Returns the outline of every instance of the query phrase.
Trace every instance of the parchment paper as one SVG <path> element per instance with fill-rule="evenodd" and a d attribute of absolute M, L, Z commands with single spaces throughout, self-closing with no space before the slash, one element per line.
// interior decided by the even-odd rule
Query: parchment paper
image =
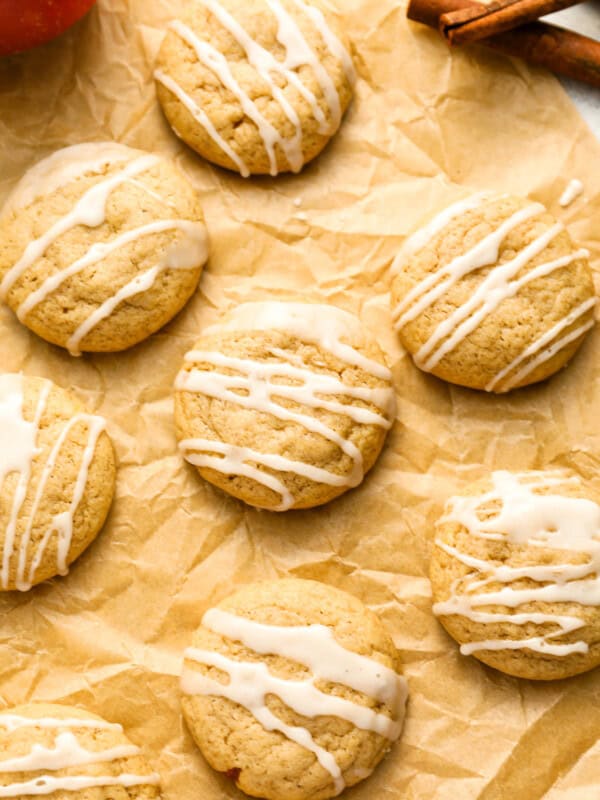
<path fill-rule="evenodd" d="M 88 140 L 114 139 L 174 157 L 201 192 L 212 243 L 211 258 L 196 296 L 172 324 L 147 342 L 123 354 L 75 359 L 30 334 L 5 307 L 0 310 L 0 369 L 50 377 L 107 417 L 119 459 L 117 498 L 104 531 L 64 579 L 56 579 L 22 596 L 16 593 L 0 597 L 0 696 L 6 706 L 39 699 L 81 705 L 122 724 L 161 773 L 167 800 L 212 800 L 243 797 L 226 779 L 210 770 L 194 747 L 179 712 L 178 677 L 182 652 L 205 610 L 239 583 L 288 575 L 319 579 L 357 594 L 384 618 L 401 653 L 412 694 L 403 738 L 371 778 L 345 796 L 383 800 L 593 800 L 600 778 L 600 671 L 545 686 L 506 677 L 462 656 L 432 616 L 427 564 L 433 525 L 446 497 L 491 468 L 570 466 L 600 489 L 600 333 L 593 333 L 572 365 L 549 383 L 498 399 L 445 384 L 418 371 L 395 340 L 388 310 L 388 267 L 404 237 L 426 216 L 459 195 L 462 185 L 528 194 L 548 204 L 599 263 L 600 148 L 554 77 L 476 48 L 450 55 L 435 33 L 406 23 L 403 5 L 395 0 L 337 0 L 353 42 L 360 78 L 354 103 L 337 139 L 301 176 L 247 181 L 206 164 L 172 136 L 156 102 L 150 71 L 162 28 L 178 8 L 174 0 L 100 0 L 97 8 L 71 32 L 42 49 L 0 62 L 0 201 L 27 167 L 56 148 Z M 399 399 L 399 416 L 381 459 L 361 487 L 319 510 L 278 515 L 253 510 L 210 487 L 177 454 L 173 430 L 171 386 L 183 356 L 202 327 L 242 300 L 285 297 L 292 293 L 335 304 L 359 314 L 389 354 Z M 565 211 L 557 198 L 573 176 L 585 181 L 585 196 Z"/>

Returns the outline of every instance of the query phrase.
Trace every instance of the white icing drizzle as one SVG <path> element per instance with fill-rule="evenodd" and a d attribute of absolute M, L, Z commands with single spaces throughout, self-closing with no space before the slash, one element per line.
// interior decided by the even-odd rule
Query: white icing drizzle
<path fill-rule="evenodd" d="M 28 170 L 9 196 L 3 208 L 3 214 L 15 212 L 28 206 L 40 197 L 51 194 L 74 180 L 87 174 L 98 174 L 117 163 L 130 160 L 136 151 L 124 145 L 114 142 L 100 142 L 79 144 L 60 149 Z"/>
<path fill-rule="evenodd" d="M 104 720 L 85 718 L 28 717 L 16 714 L 2 712 L 0 715 L 0 727 L 12 731 L 22 728 L 37 727 L 45 729 L 76 728 L 86 728 L 102 730 L 111 730 L 122 732 L 123 730 L 121 725 L 114 723 L 110 723 Z"/>
<path fill-rule="evenodd" d="M 85 788 L 116 786 L 128 787 L 150 785 L 158 785 L 160 779 L 159 775 L 155 773 L 146 776 L 123 773 L 117 776 L 66 776 L 62 777 L 42 776 L 26 781 L 12 784 L 5 786 L 0 786 L 0 797 L 14 798 L 24 796 L 47 795 L 61 790 L 70 791 L 77 791 Z"/>
<path fill-rule="evenodd" d="M 222 83 L 238 100 L 245 114 L 256 125 L 268 156 L 270 167 L 270 175 L 275 176 L 278 172 L 275 146 L 279 145 L 284 152 L 292 170 L 296 172 L 302 168 L 302 154 L 296 141 L 284 139 L 259 110 L 258 106 L 249 96 L 234 77 L 226 57 L 212 45 L 202 40 L 187 26 L 177 19 L 168 26 L 173 31 L 193 49 L 199 61 L 214 72 Z"/>
<path fill-rule="evenodd" d="M 500 248 L 506 236 L 516 227 L 529 219 L 542 213 L 545 208 L 540 204 L 532 204 L 514 213 L 496 229 L 482 239 L 467 252 L 456 257 L 449 263 L 440 267 L 437 271 L 429 275 L 408 293 L 394 310 L 395 329 L 400 330 L 407 324 L 421 314 L 461 279 L 470 273 L 487 266 L 495 264 L 499 257 Z"/>
<path fill-rule="evenodd" d="M 287 63 L 278 61 L 271 52 L 261 46 L 256 40 L 252 38 L 230 13 L 216 0 L 200 0 L 229 32 L 243 48 L 250 63 L 268 84 L 273 96 L 279 103 L 288 119 L 294 127 L 295 131 L 293 139 L 295 147 L 300 149 L 300 159 L 302 155 L 301 149 L 302 137 L 301 123 L 297 112 L 291 104 L 283 91 L 273 79 L 272 73 L 279 74 L 298 91 L 310 105 L 314 116 L 319 124 L 319 131 L 324 134 L 332 132 L 320 107 L 316 96 L 303 84 L 298 75 Z M 335 98 L 339 110 L 339 99 L 336 91 Z M 280 33 L 278 37 L 284 46 Z M 327 74 L 328 86 L 331 80 Z M 315 58 L 311 51 L 311 57 Z"/>
<path fill-rule="evenodd" d="M 595 297 L 582 303 L 530 345 L 506 367 L 498 373 L 495 377 L 486 387 L 486 391 L 495 391 L 505 378 L 525 361 L 532 359 L 527 364 L 504 383 L 502 391 L 509 391 L 541 365 L 547 361 L 571 343 L 581 337 L 595 325 L 594 319 L 589 320 L 555 342 L 556 337 L 586 314 L 594 309 L 598 303 Z"/>
<path fill-rule="evenodd" d="M 531 623 L 542 626 L 553 625 L 553 630 L 536 636 L 518 639 L 487 639 L 461 645 L 461 652 L 466 655 L 483 650 L 525 649 L 558 657 L 587 652 L 589 647 L 585 641 L 562 643 L 554 640 L 585 627 L 584 621 L 573 615 L 528 610 L 523 612 L 481 611 L 480 607 L 501 606 L 513 609 L 532 603 L 577 603 L 587 606 L 600 606 L 600 506 L 588 499 L 560 495 L 559 488 L 579 484 L 579 479 L 555 473 L 534 472 L 517 474 L 500 471 L 492 473 L 493 490 L 479 496 L 454 497 L 449 502 L 442 522 L 455 522 L 467 529 L 472 536 L 516 546 L 521 545 L 540 549 L 540 561 L 530 565 L 514 566 L 476 558 L 437 538 L 436 545 L 471 570 L 463 579 L 460 590 L 456 581 L 448 600 L 434 604 L 434 613 L 439 616 L 459 615 L 481 624 L 511 623 L 517 626 Z M 544 564 L 542 556 L 545 550 L 581 553 L 587 556 L 585 563 Z M 511 584 L 523 578 L 528 578 L 540 585 L 530 588 L 514 588 Z M 557 487 L 557 493 L 540 494 L 535 491 L 552 486 Z M 503 584 L 502 589 L 480 590 L 497 583 Z M 493 516 L 483 520 L 480 515 L 493 510 Z"/>
<path fill-rule="evenodd" d="M 572 262 L 575 258 L 575 254 L 537 266 L 519 280 L 513 280 L 523 267 L 545 250 L 552 240 L 564 229 L 562 223 L 557 223 L 522 250 L 512 259 L 495 267 L 479 285 L 469 299 L 439 324 L 436 330 L 415 356 L 415 362 L 427 370 L 434 368 L 447 354 L 453 350 L 471 333 L 505 300 L 516 295 L 524 285 Z"/>
<path fill-rule="evenodd" d="M 132 744 L 119 745 L 101 750 L 89 750 L 83 747 L 73 730 L 82 729 L 123 731 L 121 726 L 95 719 L 81 718 L 27 717 L 9 713 L 0 715 L 0 727 L 10 732 L 24 728 L 59 729 L 52 747 L 34 742 L 27 754 L 0 761 L 0 774 L 47 771 L 52 772 L 73 767 L 102 763 L 107 763 L 140 755 L 140 749 Z M 30 779 L 0 786 L 0 797 L 14 798 L 24 796 L 44 795 L 59 791 L 76 791 L 92 787 L 158 785 L 159 779 L 158 774 L 142 775 L 124 773 L 117 775 L 98 776 L 82 775 L 57 776 L 42 774 Z"/>
<path fill-rule="evenodd" d="M 210 364 L 214 366 L 242 371 L 244 374 L 232 376 L 207 369 L 182 370 L 177 379 L 175 389 L 201 393 L 206 396 L 231 402 L 239 406 L 269 414 L 281 420 L 294 422 L 336 444 L 352 461 L 352 470 L 340 484 L 351 487 L 359 484 L 363 477 L 363 459 L 359 448 L 325 423 L 308 414 L 286 408 L 275 401 L 276 397 L 288 398 L 313 408 L 334 408 L 358 421 L 363 421 L 366 415 L 370 415 L 371 424 L 379 424 L 387 429 L 393 423 L 366 409 L 320 399 L 317 394 L 334 392 L 352 396 L 352 388 L 337 380 L 308 370 L 300 370 L 288 364 L 264 362 L 229 357 L 218 353 L 206 353 L 193 351 L 185 355 L 186 359 Z M 229 448 L 225 454 L 226 460 L 213 457 L 208 465 L 217 470 L 221 465 L 227 474 L 248 474 L 248 468 L 243 462 L 253 454 L 240 449 Z M 272 469 L 277 464 L 301 475 L 293 461 L 268 456 Z M 304 382 L 300 385 L 273 384 L 270 379 L 276 377 L 300 378 Z M 279 510 L 285 510 L 289 507 L 289 494 L 285 493 Z M 317 472 L 305 468 L 301 471 L 307 477 L 317 478 Z M 190 460 L 188 452 L 183 449 L 186 459 Z M 332 483 L 333 476 L 328 476 L 327 483 Z M 239 389 L 246 391 L 246 395 L 238 394 Z M 196 462 L 207 459 L 195 457 Z M 259 482 L 267 485 L 262 477 Z"/>
<path fill-rule="evenodd" d="M 64 269 L 50 276 L 35 290 L 31 292 L 19 306 L 16 313 L 22 322 L 31 311 L 64 283 L 68 278 L 101 261 L 109 254 L 145 236 L 170 230 L 180 230 L 184 232 L 188 243 L 190 247 L 198 241 L 204 242 L 204 247 L 198 250 L 198 256 L 202 258 L 206 255 L 204 229 L 202 225 L 184 220 L 161 220 L 129 230 L 107 242 L 100 242 L 92 245 L 84 255 Z M 159 271 L 168 268 L 175 268 L 167 256 Z M 190 259 L 191 266 L 197 266 L 199 262 Z"/>
<path fill-rule="evenodd" d="M 208 335 L 225 331 L 260 331 L 275 330 L 284 331 L 308 343 L 316 344 L 350 366 L 356 366 L 383 380 L 391 380 L 391 371 L 381 363 L 365 356 L 353 347 L 341 340 L 345 339 L 361 344 L 365 339 L 361 324 L 357 317 L 337 307 L 323 304 L 264 301 L 247 303 L 235 307 L 228 315 L 227 319 L 205 329 L 204 333 Z"/>
<path fill-rule="evenodd" d="M 201 623 L 210 630 L 240 642 L 260 654 L 276 654 L 298 662 L 311 669 L 316 677 L 335 683 L 339 683 L 376 699 L 391 706 L 395 714 L 401 714 L 406 700 L 406 680 L 394 670 L 368 657 L 348 650 L 338 643 L 331 629 L 324 625 L 314 624 L 306 626 L 279 626 L 260 623 L 217 608 L 211 608 L 205 614 Z"/>
<path fill-rule="evenodd" d="M 0 285 L 0 297 L 4 300 L 14 284 L 35 261 L 44 255 L 49 246 L 55 242 L 61 235 L 78 225 L 97 227 L 105 221 L 106 204 L 112 191 L 131 177 L 146 171 L 159 163 L 159 157 L 152 155 L 143 155 L 127 163 L 123 169 L 91 187 L 77 201 L 71 212 L 57 220 L 43 235 L 29 243 L 20 259 L 9 269 Z"/>
<path fill-rule="evenodd" d="M 276 146 L 281 149 L 291 170 L 298 173 L 304 164 L 302 145 L 303 134 L 301 121 L 297 111 L 273 76 L 277 75 L 294 88 L 309 105 L 322 135 L 332 135 L 340 124 L 342 113 L 340 98 L 333 80 L 313 49 L 309 45 L 294 17 L 287 11 L 279 0 L 265 0 L 278 22 L 277 39 L 286 51 L 285 59 L 280 61 L 247 32 L 231 14 L 216 0 L 198 0 L 212 13 L 243 49 L 249 62 L 268 86 L 271 94 L 295 130 L 290 138 L 282 136 L 260 111 L 257 105 L 234 77 L 226 57 L 210 43 L 202 39 L 188 26 L 179 20 L 172 22 L 168 27 L 193 49 L 200 63 L 211 70 L 240 103 L 244 113 L 255 125 L 261 138 L 269 160 L 270 175 L 276 176 L 278 172 Z M 207 115 L 173 78 L 161 70 L 157 70 L 154 77 L 177 97 L 213 140 L 231 159 L 244 178 L 250 174 L 247 165 L 218 132 Z M 321 36 L 329 52 L 341 62 L 348 80 L 353 84 L 355 75 L 351 57 L 328 25 L 322 12 L 307 5 L 299 0 L 294 0 L 295 5 L 309 18 Z M 329 112 L 329 123 L 316 96 L 301 80 L 297 70 L 309 65 L 318 83 Z"/>
<path fill-rule="evenodd" d="M 338 92 L 332 79 L 315 53 L 309 45 L 295 19 L 283 6 L 280 0 L 266 0 L 278 22 L 278 40 L 284 47 L 286 51 L 286 58 L 284 64 L 289 69 L 295 69 L 307 65 L 311 67 L 323 94 L 330 114 L 330 126 L 324 128 L 322 132 L 331 134 L 335 132 L 340 124 L 342 113 Z"/>
<path fill-rule="evenodd" d="M 0 450 L 0 490 L 7 476 L 15 471 L 19 475 L 13 498 L 10 516 L 5 530 L 0 579 L 2 587 L 6 588 L 9 582 L 10 562 L 13 553 L 19 514 L 27 494 L 33 461 L 40 451 L 37 445 L 37 436 L 39 425 L 50 389 L 50 383 L 44 384 L 38 399 L 33 422 L 28 422 L 23 416 L 23 380 L 21 375 L 1 375 L 0 380 L 0 430 L 2 434 L 2 446 Z"/>
<path fill-rule="evenodd" d="M 122 745 L 98 751 L 90 751 L 82 747 L 77 737 L 68 730 L 57 735 L 53 747 L 49 748 L 34 742 L 28 754 L 0 761 L 0 773 L 46 770 L 57 770 L 79 765 L 83 765 L 111 761 L 116 759 L 132 757 L 140 754 L 140 749 L 133 745 Z"/>
<path fill-rule="evenodd" d="M 302 476 L 319 483 L 336 486 L 345 486 L 349 480 L 344 476 L 335 474 L 321 468 L 274 454 L 266 454 L 250 448 L 199 438 L 181 440 L 179 446 L 187 461 L 196 466 L 211 468 L 226 474 L 234 474 L 248 477 L 280 494 L 282 499 L 281 503 L 276 510 L 283 511 L 288 510 L 294 503 L 294 497 L 281 480 L 247 463 L 249 461 L 282 472 L 287 472 Z M 221 454 L 222 458 L 205 454 L 201 450 Z"/>
<path fill-rule="evenodd" d="M 364 476 L 362 455 L 359 448 L 324 422 L 300 410 L 291 410 L 277 402 L 277 398 L 290 400 L 309 408 L 323 409 L 347 416 L 359 424 L 377 425 L 387 430 L 392 426 L 395 413 L 395 397 L 391 387 L 375 388 L 349 386 L 337 376 L 315 372 L 302 364 L 241 359 L 216 352 L 192 351 L 186 354 L 186 361 L 201 365 L 208 364 L 217 370 L 199 366 L 179 372 L 175 385 L 177 390 L 195 392 L 264 413 L 285 421 L 294 422 L 336 444 L 352 461 L 352 469 L 348 475 L 339 475 L 305 463 L 274 454 L 264 454 L 249 448 L 203 439 L 188 439 L 181 442 L 180 447 L 186 459 L 197 466 L 211 468 L 227 474 L 236 474 L 251 478 L 281 495 L 280 511 L 289 509 L 294 503 L 293 496 L 282 481 L 253 464 L 282 472 L 290 472 L 327 485 L 352 487 L 358 485 Z M 337 339 L 335 322 L 326 331 L 327 342 L 334 342 L 329 352 L 341 352 L 344 359 L 361 360 L 357 351 Z M 300 310 L 295 306 L 285 321 L 284 328 L 303 339 L 302 330 L 309 322 L 302 318 Z M 235 330 L 244 329 L 243 319 L 252 327 L 256 308 L 239 312 L 240 328 L 236 327 L 236 320 L 230 321 Z M 374 405 L 380 412 L 331 399 L 327 396 L 355 399 Z M 280 309 L 276 308 L 269 322 L 268 313 L 259 328 L 280 327 Z M 320 341 L 324 324 L 322 320 L 307 334 L 310 341 Z M 348 332 L 347 322 L 343 316 L 337 335 Z M 285 351 L 275 349 L 272 354 L 284 359 L 289 357 Z M 287 378 L 291 383 L 273 382 L 279 378 Z M 307 317 L 315 316 L 312 309 Z M 228 329 L 227 322 L 220 330 Z M 224 370 L 236 372 L 233 376 Z M 207 329 L 214 333 L 218 328 Z M 311 310 L 311 305 L 301 307 Z M 379 372 L 382 365 L 376 364 Z"/>
<path fill-rule="evenodd" d="M 80 324 L 67 341 L 67 348 L 73 356 L 81 355 L 79 347 L 82 340 L 93 328 L 110 315 L 121 302 L 134 295 L 146 291 L 152 287 L 159 274 L 168 269 L 194 269 L 205 262 L 208 254 L 205 229 L 202 224 L 184 220 L 161 220 L 129 230 L 108 242 L 102 242 L 92 245 L 83 256 L 62 270 L 50 276 L 35 290 L 26 297 L 16 310 L 18 318 L 23 321 L 32 310 L 63 284 L 65 280 L 106 258 L 111 253 L 143 237 L 168 230 L 181 230 L 184 235 L 182 241 L 169 250 L 164 258 L 155 266 L 136 276 L 98 307 Z"/>
<path fill-rule="evenodd" d="M 392 270 L 397 271 L 405 260 L 426 246 L 430 240 L 445 228 L 453 219 L 479 207 L 485 200 L 490 199 L 491 195 L 485 192 L 479 192 L 462 199 L 452 204 L 439 213 L 427 224 L 419 229 L 406 240 L 394 262 Z"/>
<path fill-rule="evenodd" d="M 222 389 L 231 390 L 248 389 L 249 393 L 240 404 L 265 411 L 270 411 L 273 396 L 290 399 L 312 408 L 321 408 L 339 414 L 345 414 L 358 423 L 377 425 L 386 429 L 391 427 L 392 421 L 383 415 L 364 408 L 322 398 L 318 395 L 341 395 L 373 404 L 389 414 L 393 409 L 392 393 L 389 388 L 376 389 L 349 386 L 336 376 L 314 372 L 310 369 L 297 367 L 287 363 L 262 362 L 249 359 L 241 359 L 215 352 L 199 351 L 190 351 L 185 356 L 188 361 L 209 364 L 213 366 L 239 371 L 242 375 L 223 375 L 204 370 L 180 373 L 177 387 L 185 390 L 202 391 L 210 396 L 222 396 Z M 300 385 L 274 384 L 272 378 L 285 377 L 302 383 Z M 259 395 L 264 396 L 267 392 L 267 403 L 261 403 Z M 261 388 L 251 385 L 253 378 L 261 384 Z M 264 390 L 263 384 L 269 384 L 272 388 Z M 231 392 L 227 391 L 227 399 L 231 400 Z M 257 402 L 248 403 L 249 397 Z M 218 386 L 218 392 L 213 383 L 213 379 Z M 255 398 L 252 389 L 257 389 Z"/>
<path fill-rule="evenodd" d="M 119 304 L 136 294 L 150 290 L 160 273 L 168 269 L 196 269 L 206 261 L 208 254 L 206 232 L 203 224 L 182 219 L 166 219 L 143 225 L 125 232 L 108 241 L 93 244 L 85 254 L 65 268 L 51 275 L 25 297 L 16 311 L 19 320 L 24 321 L 29 313 L 62 285 L 69 278 L 102 261 L 111 253 L 146 236 L 171 230 L 181 231 L 181 238 L 156 265 L 135 277 L 100 305 L 81 323 L 68 340 L 67 349 L 74 355 L 80 355 L 80 342 L 98 324 L 113 313 Z M 111 146 L 84 145 L 82 153 L 73 155 L 74 163 L 69 160 L 69 147 L 64 155 L 63 150 L 41 163 L 52 162 L 47 168 L 47 179 L 43 186 L 45 190 L 55 189 L 84 174 L 96 172 L 119 161 L 128 160 L 123 169 L 96 184 L 79 198 L 72 211 L 54 223 L 46 233 L 29 244 L 21 258 L 9 271 L 0 285 L 0 298 L 5 299 L 13 285 L 60 236 L 78 224 L 96 228 L 106 220 L 106 204 L 111 193 L 119 184 L 130 183 L 147 188 L 133 178 L 158 164 L 161 160 L 152 154 L 135 157 L 137 152 L 119 145 Z M 23 192 L 29 197 L 28 182 Z M 156 199 L 161 197 L 148 190 Z"/>
<path fill-rule="evenodd" d="M 182 88 L 167 74 L 163 70 L 157 69 L 154 73 L 154 78 L 178 98 L 179 101 L 185 106 L 192 116 L 206 131 L 210 137 L 226 154 L 235 164 L 242 177 L 246 178 L 250 176 L 250 171 L 247 165 L 230 146 L 226 140 L 220 135 L 208 116 Z M 182 138 L 178 132 L 179 138 Z"/>
<path fill-rule="evenodd" d="M 516 277 L 533 259 L 537 258 L 564 229 L 563 223 L 557 223 L 541 234 L 509 260 L 494 267 L 476 288 L 467 300 L 441 321 L 414 357 L 415 363 L 425 371 L 431 371 L 507 299 L 514 296 L 525 286 L 589 255 L 584 249 L 532 267 L 523 277 Z M 395 309 L 393 316 L 396 329 L 400 330 L 426 311 L 464 277 L 483 267 L 497 264 L 501 246 L 507 235 L 520 224 L 544 212 L 542 204 L 534 203 L 516 212 L 464 254 L 460 255 L 425 278 L 406 295 Z M 408 240 L 399 257 L 404 259 L 425 246 L 432 236 L 437 235 L 455 216 L 477 207 L 490 198 L 481 192 L 455 204 L 436 217 L 431 223 Z M 517 365 L 514 361 L 511 368 L 503 369 L 486 387 L 489 392 Z M 524 351 L 529 355 L 532 347 L 541 348 L 547 342 L 545 336 Z M 564 319 L 552 329 L 554 338 L 567 324 Z M 527 369 L 528 375 L 541 361 Z M 520 363 L 526 356 L 521 354 L 516 361 Z"/>
<path fill-rule="evenodd" d="M 5 533 L 0 574 L 1 585 L 5 590 L 8 586 L 12 559 L 17 552 L 18 557 L 15 583 L 18 590 L 25 591 L 30 589 L 51 537 L 55 532 L 58 538 L 57 551 L 57 572 L 64 575 L 67 571 L 67 561 L 72 539 L 74 517 L 86 487 L 89 469 L 99 437 L 106 425 L 104 418 L 87 414 L 78 414 L 67 421 L 52 448 L 47 460 L 42 468 L 31 508 L 27 516 L 27 523 L 17 547 L 16 532 L 19 512 L 27 495 L 33 461 L 40 451 L 37 446 L 37 436 L 51 386 L 50 382 L 44 383 L 40 391 L 33 422 L 27 422 L 22 415 L 23 386 L 21 375 L 0 375 L 0 429 L 3 445 L 6 437 L 7 446 L 0 449 L 0 489 L 6 476 L 14 471 L 20 473 L 13 499 L 11 514 Z M 38 544 L 32 558 L 29 571 L 26 576 L 26 567 L 32 529 L 40 502 L 62 446 L 73 427 L 82 422 L 87 426 L 87 441 L 82 456 L 69 508 L 55 515 L 51 524 Z"/>
<path fill-rule="evenodd" d="M 161 230 L 178 229 L 185 233 L 182 241 L 173 246 L 159 262 L 149 269 L 137 275 L 93 311 L 76 329 L 67 341 L 67 348 L 71 355 L 77 356 L 81 354 L 80 345 L 83 339 L 103 320 L 110 316 L 121 303 L 131 297 L 149 290 L 155 283 L 158 276 L 163 272 L 170 269 L 196 269 L 207 261 L 208 253 L 206 231 L 203 224 L 182 220 L 161 221 L 143 226 L 145 234 L 160 232 Z M 132 232 L 130 241 L 139 238 L 143 229 L 139 228 Z M 88 262 L 83 266 L 89 266 L 90 247 L 88 254 Z M 79 261 L 79 268 L 83 269 L 81 263 L 85 258 Z M 122 241 L 128 234 L 119 237 Z"/>
<path fill-rule="evenodd" d="M 567 186 L 560 198 L 559 203 L 561 207 L 567 207 L 570 205 L 583 193 L 584 187 L 583 183 L 577 179 L 572 179 Z"/>
<path fill-rule="evenodd" d="M 355 84 L 357 77 L 352 58 L 350 54 L 338 37 L 334 33 L 328 24 L 322 11 L 314 6 L 308 4 L 302 0 L 293 0 L 294 4 L 299 8 L 311 19 L 324 41 L 331 54 L 341 62 L 347 79 L 351 85 Z"/>
<path fill-rule="evenodd" d="M 25 590 L 29 588 L 43 557 L 52 535 L 56 532 L 57 538 L 57 570 L 59 575 L 66 575 L 68 571 L 67 560 L 72 540 L 74 516 L 83 496 L 87 482 L 89 467 L 93 458 L 99 436 L 105 430 L 106 422 L 102 417 L 81 414 L 73 418 L 68 424 L 71 428 L 76 422 L 84 421 L 88 428 L 88 435 L 77 477 L 70 506 L 65 512 L 55 515 L 37 548 L 32 559 L 28 581 L 23 582 L 18 588 Z M 58 441 L 65 441 L 62 433 Z"/>
<path fill-rule="evenodd" d="M 182 676 L 182 690 L 187 694 L 213 695 L 227 698 L 243 706 L 268 730 L 278 730 L 286 737 L 314 753 L 319 763 L 331 776 L 338 794 L 345 786 L 344 776 L 335 759 L 325 748 L 318 745 L 306 727 L 287 725 L 267 707 L 267 697 L 274 694 L 288 707 L 304 717 L 334 716 L 346 720 L 362 730 L 368 730 L 393 741 L 400 735 L 407 695 L 406 680 L 393 670 L 368 657 L 349 651 L 337 642 L 330 628 L 322 625 L 292 626 L 278 626 L 259 623 L 219 609 L 211 609 L 205 614 L 202 622 L 205 627 L 223 636 L 240 642 L 257 653 L 279 655 L 310 668 L 313 675 L 300 681 L 275 677 L 264 663 L 233 660 L 217 652 L 191 648 L 185 650 L 185 659 L 201 664 L 215 667 L 228 675 L 229 681 L 226 685 L 186 666 Z M 391 708 L 392 717 L 317 689 L 316 681 L 328 681 L 346 686 L 386 704 Z"/>

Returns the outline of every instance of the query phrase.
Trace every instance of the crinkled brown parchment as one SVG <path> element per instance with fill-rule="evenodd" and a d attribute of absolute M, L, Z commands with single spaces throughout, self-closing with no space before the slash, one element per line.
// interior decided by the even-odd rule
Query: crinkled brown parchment
<path fill-rule="evenodd" d="M 600 148 L 554 77 L 478 48 L 450 54 L 434 32 L 406 23 L 403 5 L 395 0 L 337 0 L 353 42 L 360 77 L 356 98 L 338 137 L 320 158 L 299 176 L 247 181 L 208 165 L 179 143 L 161 117 L 150 75 L 163 26 L 178 9 L 175 0 L 100 0 L 97 8 L 79 26 L 45 48 L 0 62 L 0 201 L 26 168 L 56 148 L 83 141 L 112 139 L 174 157 L 202 194 L 212 244 L 211 259 L 196 297 L 172 324 L 140 346 L 122 354 L 74 359 L 25 330 L 6 307 L 0 310 L 0 370 L 47 376 L 77 393 L 95 411 L 107 417 L 120 462 L 117 497 L 106 528 L 68 576 L 24 593 L 0 597 L 0 695 L 7 706 L 35 699 L 79 704 L 123 725 L 161 771 L 166 800 L 212 800 L 243 797 L 225 778 L 211 771 L 194 748 L 180 716 L 177 678 L 182 651 L 205 610 L 239 583 L 286 575 L 315 578 L 354 592 L 383 617 L 401 651 L 412 695 L 403 739 L 370 779 L 347 794 L 348 800 L 594 800 L 600 778 L 600 671 L 547 686 L 506 677 L 462 656 L 432 616 L 427 564 L 433 524 L 446 496 L 491 468 L 571 466 L 600 488 L 600 333 L 594 332 L 570 367 L 547 384 L 499 399 L 449 386 L 418 371 L 394 339 L 388 308 L 388 267 L 403 238 L 421 219 L 459 195 L 462 185 L 528 194 L 548 204 L 599 263 Z M 356 312 L 382 343 L 392 364 L 399 401 L 399 416 L 382 457 L 362 486 L 320 510 L 275 515 L 250 509 L 203 483 L 177 453 L 173 431 L 171 386 L 183 356 L 202 327 L 236 302 L 299 294 Z M 573 176 L 585 181 L 585 196 L 565 211 L 557 206 L 560 194 Z"/>

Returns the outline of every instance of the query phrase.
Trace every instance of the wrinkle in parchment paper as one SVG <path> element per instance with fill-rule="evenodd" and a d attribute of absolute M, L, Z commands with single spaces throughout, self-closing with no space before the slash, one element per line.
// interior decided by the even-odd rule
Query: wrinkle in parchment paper
<path fill-rule="evenodd" d="M 462 656 L 432 616 L 427 564 L 433 525 L 446 497 L 491 468 L 569 466 L 600 488 L 600 337 L 594 332 L 570 367 L 546 384 L 498 398 L 452 387 L 418 371 L 396 341 L 390 323 L 388 267 L 404 237 L 426 217 L 471 187 L 523 193 L 547 203 L 599 264 L 597 221 L 600 210 L 600 148 L 554 78 L 515 61 L 474 48 L 451 54 L 434 32 L 407 24 L 403 5 L 395 0 L 339 0 L 338 6 L 353 42 L 359 75 L 356 97 L 338 137 L 300 176 L 247 180 L 208 165 L 177 141 L 160 115 L 151 78 L 152 62 L 165 24 L 179 8 L 175 0 L 100 0 L 96 9 L 71 32 L 39 50 L 0 62 L 0 202 L 25 169 L 56 148 L 81 141 L 113 139 L 173 157 L 201 192 L 211 240 L 211 257 L 196 297 L 168 327 L 128 353 L 72 358 L 29 333 L 5 307 L 0 310 L 0 369 L 46 376 L 75 391 L 95 412 L 106 415 L 119 459 L 117 498 L 104 531 L 67 576 L 28 592 L 0 597 L 0 695 L 6 706 L 37 699 L 78 704 L 122 724 L 162 774 L 166 800 L 239 800 L 242 796 L 226 779 L 210 770 L 194 747 L 179 714 L 178 677 L 182 652 L 205 610 L 239 583 L 287 575 L 319 579 L 355 593 L 382 616 L 400 650 L 412 694 L 404 737 L 370 779 L 347 793 L 348 798 L 390 800 L 592 800 L 600 777 L 600 671 L 546 686 L 506 677 Z M 283 516 L 252 510 L 201 481 L 177 454 L 173 430 L 171 387 L 184 354 L 204 327 L 237 302 L 294 295 L 332 303 L 358 314 L 388 352 L 399 401 L 398 419 L 381 458 L 361 487 L 323 508 Z M 584 179 L 585 195 L 562 211 L 557 200 L 572 177 Z"/>

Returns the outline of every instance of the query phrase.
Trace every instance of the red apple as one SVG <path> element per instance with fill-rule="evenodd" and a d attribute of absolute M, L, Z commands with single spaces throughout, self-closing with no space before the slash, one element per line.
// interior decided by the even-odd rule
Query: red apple
<path fill-rule="evenodd" d="M 79 19 L 93 6 L 96 0 L 0 0 L 0 56 L 18 52 L 31 48 L 48 41 L 57 36 Z"/>

